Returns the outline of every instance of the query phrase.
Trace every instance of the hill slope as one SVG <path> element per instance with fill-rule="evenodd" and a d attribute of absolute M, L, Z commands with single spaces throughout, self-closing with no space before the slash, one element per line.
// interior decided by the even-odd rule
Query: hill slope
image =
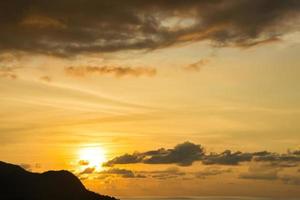
<path fill-rule="evenodd" d="M 50 171 L 43 173 L 32 173 L 25 170 L 19 166 L 2 162 L 0 160 L 0 199 L 3 200 L 116 200 L 115 198 L 107 196 L 97 194 L 93 192 L 87 190 L 77 177 L 70 172 L 62 170 L 63 171 Z"/>

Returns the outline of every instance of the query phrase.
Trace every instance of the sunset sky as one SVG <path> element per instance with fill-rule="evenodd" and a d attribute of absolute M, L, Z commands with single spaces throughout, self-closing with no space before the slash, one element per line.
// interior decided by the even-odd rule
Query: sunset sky
<path fill-rule="evenodd" d="M 300 26 L 300 0 L 157 0 L 151 1 L 137 0 L 121 1 L 91 0 L 87 1 L 77 0 L 10 0 L 0 2 L 0 160 L 21 165 L 25 168 L 34 172 L 65 169 L 70 170 L 79 177 L 88 188 L 101 193 L 117 196 L 245 196 L 300 197 Z"/>

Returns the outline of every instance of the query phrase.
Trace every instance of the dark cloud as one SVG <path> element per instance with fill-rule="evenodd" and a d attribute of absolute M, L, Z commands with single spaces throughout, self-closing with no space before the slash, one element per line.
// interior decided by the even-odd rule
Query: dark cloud
<path fill-rule="evenodd" d="M 207 155 L 203 158 L 202 163 L 207 165 L 211 164 L 232 165 L 237 165 L 241 163 L 242 162 L 247 162 L 251 161 L 258 162 L 267 162 L 271 165 L 281 167 L 297 167 L 300 162 L 300 155 L 298 155 L 293 152 L 289 152 L 286 154 L 281 154 L 264 151 L 248 153 L 240 152 L 241 151 L 236 152 L 232 152 L 229 150 L 227 150 L 222 153 L 218 154 L 219 153 L 212 153 L 208 155 Z"/>
<path fill-rule="evenodd" d="M 109 66 L 88 66 L 82 67 L 67 67 L 65 68 L 65 72 L 69 75 L 74 76 L 81 77 L 94 74 L 102 75 L 109 74 L 113 75 L 117 77 L 130 76 L 152 76 L 156 74 L 156 70 L 154 68 L 140 67 L 129 67 Z"/>
<path fill-rule="evenodd" d="M 175 0 L 156 0 L 152 1 L 140 0 L 131 0 L 127 1 L 119 0 L 112 1 L 104 0 L 100 1 L 96 0 L 85 1 L 75 0 L 54 0 L 50 1 L 42 0 L 12 0 L 0 2 L 0 52 L 18 51 L 66 56 L 75 55 L 80 53 L 101 52 L 109 52 L 121 50 L 139 49 L 157 49 L 180 43 L 207 40 L 211 40 L 214 44 L 224 46 L 229 45 L 246 47 L 269 42 L 275 40 L 285 33 L 293 31 L 298 27 L 293 25 L 293 19 L 297 21 L 300 4 L 299 0 L 234 0 L 230 1 L 224 0 L 189 0 L 185 1 Z"/>
<path fill-rule="evenodd" d="M 158 164 L 175 164 L 183 166 L 187 166 L 191 165 L 194 161 L 201 160 L 201 159 L 204 154 L 203 148 L 199 145 L 194 144 L 190 142 L 184 142 L 184 143 L 176 145 L 173 149 L 166 149 L 162 148 L 157 150 L 140 153 L 128 154 L 123 155 L 115 158 L 111 160 L 104 164 L 106 166 L 111 166 L 115 164 L 124 164 L 135 163 Z"/>
<path fill-rule="evenodd" d="M 230 165 L 238 165 L 240 162 L 251 161 L 251 160 L 253 156 L 251 153 L 247 153 L 237 152 L 232 153 L 230 150 L 227 150 L 222 153 L 218 154 L 212 154 L 205 156 L 205 157 L 202 162 L 207 165 L 213 164 Z"/>
<path fill-rule="evenodd" d="M 103 164 L 105 166 L 112 166 L 116 164 L 127 164 L 138 163 L 142 161 L 144 157 L 144 155 L 137 153 L 133 153 L 135 154 L 125 154 L 121 156 L 116 157 L 109 161 Z"/>
<path fill-rule="evenodd" d="M 184 143 L 176 145 L 173 149 L 169 149 L 165 151 L 161 148 L 160 153 L 154 154 L 153 153 L 150 157 L 146 157 L 143 161 L 144 163 L 151 164 L 173 164 L 171 163 L 177 164 L 183 166 L 187 166 L 191 165 L 194 161 L 200 160 L 204 154 L 203 149 L 201 145 L 197 145 L 189 142 L 184 142 Z"/>
<path fill-rule="evenodd" d="M 104 162 L 104 166 L 112 166 L 116 164 L 131 164 L 135 163 L 156 164 L 176 164 L 182 166 L 188 166 L 192 165 L 196 161 L 201 161 L 205 165 L 231 165 L 233 166 L 238 165 L 244 162 L 260 162 L 277 167 L 297 167 L 300 163 L 300 155 L 298 151 L 288 152 L 284 154 L 280 154 L 266 151 L 252 152 L 239 152 L 241 151 L 234 152 L 227 150 L 221 153 L 205 153 L 204 148 L 200 145 L 189 142 L 185 142 L 175 146 L 173 149 L 166 149 L 162 148 L 155 150 L 143 152 L 136 152 L 132 154 L 125 154 L 114 158 L 105 163 Z"/>
<path fill-rule="evenodd" d="M 262 156 L 258 156 L 253 159 L 256 161 L 262 161 L 279 162 L 300 162 L 300 154 L 298 154 L 293 152 L 289 152 L 286 154 L 270 153 L 270 154 Z"/>

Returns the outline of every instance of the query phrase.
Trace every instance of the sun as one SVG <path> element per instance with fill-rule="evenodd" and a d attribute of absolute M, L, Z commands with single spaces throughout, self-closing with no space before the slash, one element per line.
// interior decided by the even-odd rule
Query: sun
<path fill-rule="evenodd" d="M 80 149 L 79 152 L 79 160 L 86 163 L 84 164 L 89 167 L 101 168 L 102 164 L 102 163 L 106 161 L 106 156 L 105 151 L 102 147 L 98 146 L 94 146 L 90 147 L 85 147 Z"/>

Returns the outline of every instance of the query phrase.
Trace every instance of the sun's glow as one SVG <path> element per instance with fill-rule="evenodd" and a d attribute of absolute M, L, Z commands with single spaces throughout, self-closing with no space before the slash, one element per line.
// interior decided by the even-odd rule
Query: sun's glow
<path fill-rule="evenodd" d="M 80 149 L 79 152 L 79 160 L 86 163 L 86 166 L 90 167 L 101 168 L 102 164 L 102 163 L 106 161 L 106 156 L 105 151 L 102 147 L 98 146 L 95 146 L 91 147 L 85 147 Z"/>

